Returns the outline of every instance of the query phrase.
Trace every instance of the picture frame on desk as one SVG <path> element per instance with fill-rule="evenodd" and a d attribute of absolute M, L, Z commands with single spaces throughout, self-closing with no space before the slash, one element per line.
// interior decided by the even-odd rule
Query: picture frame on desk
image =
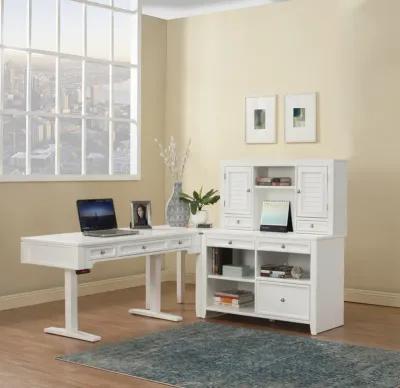
<path fill-rule="evenodd" d="M 151 222 L 151 201 L 145 200 L 143 201 L 131 201 L 131 229 L 152 229 Z"/>
<path fill-rule="evenodd" d="M 290 201 L 283 201 L 269 200 L 267 201 L 263 201 L 261 219 L 260 231 L 267 232 L 274 232 L 283 233 L 292 232 L 293 230 Z"/>

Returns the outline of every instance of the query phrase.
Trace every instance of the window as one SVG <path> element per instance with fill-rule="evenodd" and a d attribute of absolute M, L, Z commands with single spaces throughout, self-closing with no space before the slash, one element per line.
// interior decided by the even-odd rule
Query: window
<path fill-rule="evenodd" d="M 1 0 L 1 4 L 0 77 L 0 181 L 59 180 L 81 180 L 134 179 L 138 177 L 139 153 L 138 145 L 139 131 L 139 42 L 140 14 L 137 0 Z"/>

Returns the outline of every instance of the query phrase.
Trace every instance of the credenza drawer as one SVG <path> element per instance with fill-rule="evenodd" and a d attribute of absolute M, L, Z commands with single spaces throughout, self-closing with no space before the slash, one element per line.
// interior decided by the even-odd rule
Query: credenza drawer
<path fill-rule="evenodd" d="M 231 229 L 242 229 L 251 230 L 253 227 L 253 220 L 251 217 L 233 216 L 225 216 L 224 219 L 224 223 L 226 228 Z"/>
<path fill-rule="evenodd" d="M 170 241 L 169 240 L 168 247 L 170 249 L 186 249 L 191 247 L 192 242 L 191 238 L 183 238 L 179 239 L 174 239 Z"/>
<path fill-rule="evenodd" d="M 240 237 L 236 237 L 231 236 L 233 237 L 207 237 L 207 246 L 214 247 L 221 247 L 241 249 L 246 249 L 253 250 L 254 248 L 254 243 L 253 239 L 248 239 Z"/>
<path fill-rule="evenodd" d="M 130 256 L 143 254 L 144 256 L 148 252 L 167 250 L 168 249 L 166 241 L 151 241 L 145 242 L 139 244 L 135 243 L 120 245 L 119 248 L 119 256 Z"/>
<path fill-rule="evenodd" d="M 286 241 L 282 241 L 270 240 L 264 239 L 266 240 L 259 240 L 257 243 L 257 250 L 262 251 L 284 252 L 293 253 L 308 254 L 311 252 L 310 243 L 308 242 Z"/>
<path fill-rule="evenodd" d="M 326 221 L 316 221 L 302 220 L 296 222 L 296 228 L 297 232 L 307 233 L 324 234 L 328 233 L 328 222 Z"/>
<path fill-rule="evenodd" d="M 308 285 L 288 284 L 264 281 L 265 280 L 256 281 L 256 301 L 255 305 L 256 313 L 268 316 L 274 318 L 280 318 L 292 320 L 297 320 L 307 322 L 310 318 L 310 288 Z"/>
<path fill-rule="evenodd" d="M 117 251 L 116 247 L 112 246 L 103 246 L 105 247 L 100 247 L 92 248 L 88 249 L 88 259 L 91 260 L 98 260 L 112 258 L 117 256 Z"/>

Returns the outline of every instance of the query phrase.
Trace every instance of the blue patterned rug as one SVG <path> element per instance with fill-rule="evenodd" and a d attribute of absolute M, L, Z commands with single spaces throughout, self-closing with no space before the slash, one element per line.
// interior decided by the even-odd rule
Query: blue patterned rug
<path fill-rule="evenodd" d="M 358 387 L 388 387 L 392 388 L 400 386 L 400 352 L 322 341 L 305 337 L 283 335 L 252 329 L 240 328 L 219 324 L 202 322 L 118 343 L 98 347 L 92 351 L 58 357 L 56 359 L 181 387 L 222 387 L 226 388 L 265 387 L 281 388 L 308 387 L 339 387 L 343 388 Z"/>

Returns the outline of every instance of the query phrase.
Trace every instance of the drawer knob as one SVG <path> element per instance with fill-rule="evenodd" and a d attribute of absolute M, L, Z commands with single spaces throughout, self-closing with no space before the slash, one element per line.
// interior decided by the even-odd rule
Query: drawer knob
<path fill-rule="evenodd" d="M 231 240 L 227 243 L 230 245 L 234 244 L 233 243 L 233 241 Z"/>
<path fill-rule="evenodd" d="M 251 191 L 251 189 L 249 187 L 247 190 L 247 193 L 250 193 Z"/>
<path fill-rule="evenodd" d="M 286 300 L 286 299 L 282 297 L 280 300 L 283 304 Z"/>
<path fill-rule="evenodd" d="M 313 228 L 314 228 L 314 224 L 311 224 L 310 227 Z"/>
<path fill-rule="evenodd" d="M 281 246 L 282 249 L 285 249 L 286 247 L 285 243 L 284 245 L 283 243 Z"/>
<path fill-rule="evenodd" d="M 147 249 L 147 248 L 144 244 L 142 247 L 143 250 Z"/>
<path fill-rule="evenodd" d="M 106 251 L 105 250 L 101 250 L 100 253 L 102 255 L 106 254 Z"/>
<path fill-rule="evenodd" d="M 297 194 L 301 194 L 301 190 L 299 188 L 297 191 Z"/>
<path fill-rule="evenodd" d="M 178 242 L 179 245 L 182 245 L 183 243 L 180 239 Z"/>
<path fill-rule="evenodd" d="M 240 220 L 238 218 L 237 223 L 238 224 L 240 224 Z"/>

